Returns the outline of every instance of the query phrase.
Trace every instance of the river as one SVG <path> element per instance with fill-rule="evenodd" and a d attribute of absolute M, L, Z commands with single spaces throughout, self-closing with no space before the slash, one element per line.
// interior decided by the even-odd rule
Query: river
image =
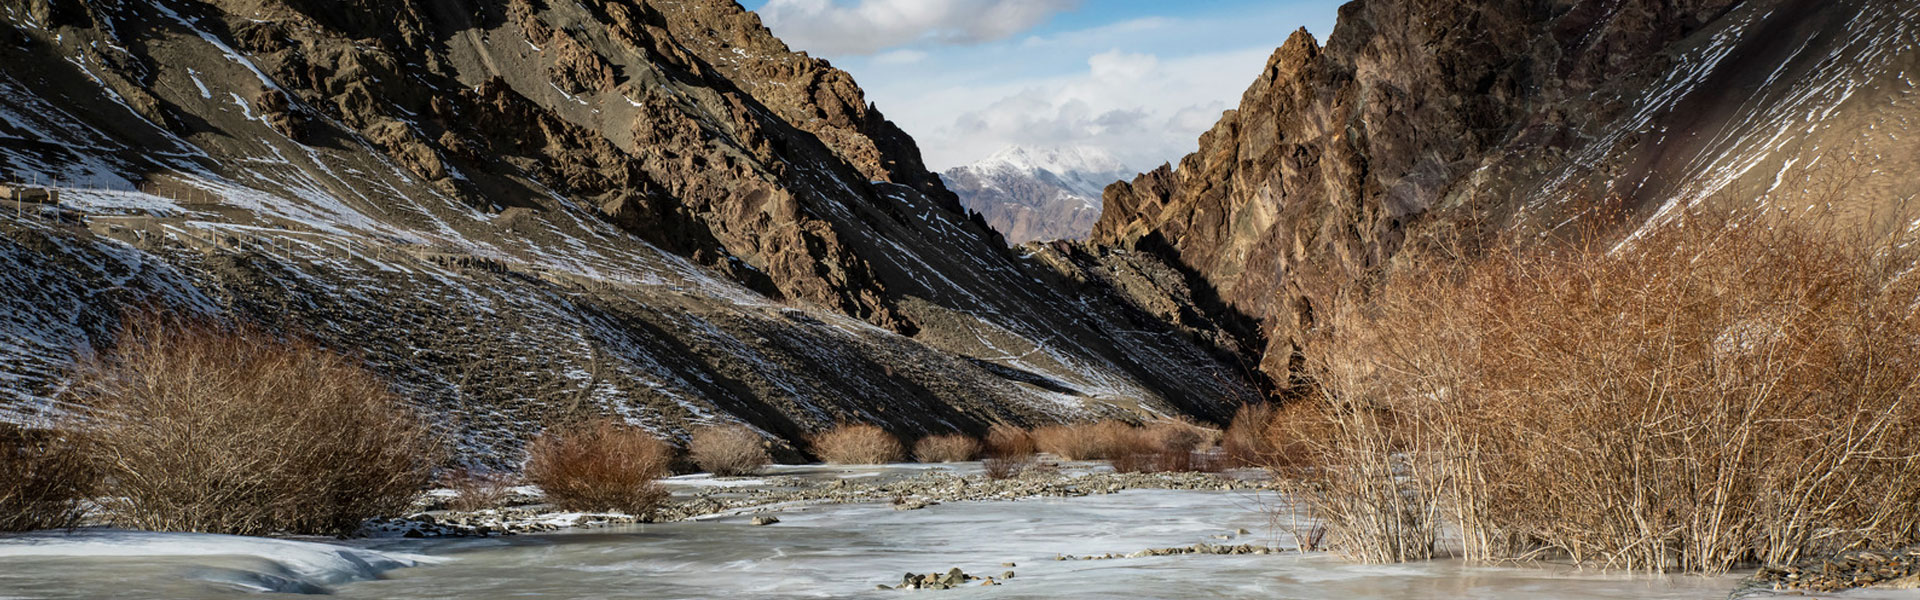
<path fill-rule="evenodd" d="M 1084 497 L 948 503 L 903 512 L 881 503 L 789 507 L 775 525 L 753 526 L 745 514 L 682 522 L 479 539 L 290 540 L 96 530 L 0 536 L 0 599 L 203 598 L 254 597 L 261 591 L 328 593 L 349 599 L 841 598 L 932 594 L 940 598 L 1014 598 L 1509 599 L 1726 599 L 1738 577 L 1612 575 L 1557 566 L 1488 567 L 1441 561 L 1394 565 L 1357 565 L 1326 554 L 1202 555 L 1060 561 L 1057 555 L 1099 555 L 1201 543 L 1288 546 L 1288 537 L 1263 510 L 1276 502 L 1271 496 L 1244 492 L 1132 490 Z M 898 584 L 905 572 L 944 572 L 955 566 L 979 577 L 1016 573 L 1002 585 L 942 591 L 877 590 L 875 586 Z"/>

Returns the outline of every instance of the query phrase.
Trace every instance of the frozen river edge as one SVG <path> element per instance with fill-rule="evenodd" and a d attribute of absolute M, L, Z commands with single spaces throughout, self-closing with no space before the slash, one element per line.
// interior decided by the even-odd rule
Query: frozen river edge
<path fill-rule="evenodd" d="M 1325 554 L 1255 554 L 1251 548 L 1290 548 L 1283 524 L 1269 514 L 1277 499 L 1254 483 L 1235 489 L 1181 489 L 1189 476 L 1163 478 L 1165 489 L 1134 489 L 1073 465 L 1058 480 L 1078 482 L 1085 490 L 1034 486 L 1055 493 L 996 500 L 994 487 L 967 478 L 969 465 L 895 467 L 783 467 L 761 478 L 724 480 L 692 475 L 667 481 L 680 502 L 710 502 L 724 510 L 685 521 L 627 525 L 588 515 L 545 514 L 546 523 L 593 523 L 599 526 L 519 536 L 297 540 L 93 530 L 0 537 L 0 598 L 216 598 L 264 592 L 322 592 L 349 598 L 681 598 L 894 597 L 906 593 L 935 593 L 958 598 L 1144 597 L 1315 598 L 1725 598 L 1736 588 L 1739 577 L 1645 577 L 1548 567 L 1476 567 L 1449 561 L 1378 566 L 1354 565 Z M 881 590 L 878 586 L 900 584 L 903 573 L 943 573 L 954 567 L 1001 585 L 979 581 L 945 592 Z M 1247 547 L 1242 554 L 1150 553 L 1149 549 Z M 1864 598 L 1916 598 L 1913 592 L 1870 590 L 1846 594 Z M 819 490 L 777 503 L 791 489 Z M 771 514 L 779 521 L 756 527 L 755 517 Z M 887 494 L 922 489 L 920 498 Z M 1113 560 L 1058 560 L 1110 555 Z"/>

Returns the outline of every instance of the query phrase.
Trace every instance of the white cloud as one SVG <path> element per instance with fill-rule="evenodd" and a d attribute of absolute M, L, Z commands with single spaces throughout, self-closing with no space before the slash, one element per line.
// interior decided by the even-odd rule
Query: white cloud
<path fill-rule="evenodd" d="M 944 87 L 925 90 L 888 114 L 915 133 L 930 166 L 940 169 L 977 160 L 1009 145 L 1036 147 L 1092 146 L 1104 148 L 1134 169 L 1149 169 L 1193 150 L 1199 134 L 1212 126 L 1224 111 L 1237 105 L 1240 95 L 1254 80 L 1273 49 L 1261 47 L 1164 59 L 1154 55 L 1111 50 L 1089 56 L 1083 72 L 984 86 Z"/>
<path fill-rule="evenodd" d="M 1158 63 L 1158 58 L 1151 54 L 1129 53 L 1116 49 L 1091 56 L 1088 61 L 1093 79 L 1114 83 L 1141 79 L 1153 71 Z"/>
<path fill-rule="evenodd" d="M 928 53 L 909 49 L 901 49 L 878 54 L 872 59 L 875 64 L 888 65 L 905 65 L 917 63 L 928 58 Z"/>
<path fill-rule="evenodd" d="M 917 43 L 966 44 L 1003 40 L 1036 27 L 1055 14 L 1075 7 L 1079 0 L 861 0 L 851 5 L 835 0 L 771 0 L 757 12 L 791 47 L 822 55 L 870 55 L 891 48 Z"/>
<path fill-rule="evenodd" d="M 974 28 L 978 31 L 1016 31 L 1000 41 L 971 44 L 932 44 L 943 36 L 952 41 L 975 20 L 986 20 L 989 5 L 1010 4 L 1015 0 L 770 0 L 766 7 L 782 6 L 791 16 L 838 9 L 855 24 L 841 26 L 836 35 L 854 38 L 881 34 L 858 29 L 880 21 L 921 23 L 883 36 L 914 41 L 889 47 L 886 40 L 842 45 L 886 48 L 877 54 L 815 52 L 851 72 L 883 113 L 916 139 L 928 166 L 938 171 L 981 160 L 1008 146 L 1101 148 L 1135 169 L 1149 169 L 1194 151 L 1198 136 L 1212 127 L 1225 110 L 1237 106 L 1244 91 L 1255 81 L 1270 54 L 1300 25 L 1324 36 L 1332 27 L 1339 0 L 1263 0 L 1155 3 L 1115 20 L 1061 18 L 1059 22 L 1081 22 L 1078 28 L 1035 27 L 1023 34 L 1015 28 Z M 962 6 L 971 13 L 951 23 L 927 25 L 923 14 L 949 14 Z M 768 19 L 776 34 L 792 42 L 800 38 L 795 30 Z M 886 8 L 923 15 L 912 19 L 881 17 Z M 1086 12 L 1102 11 L 1112 5 L 1098 0 L 1080 3 Z M 1066 5 L 1046 0 L 1019 0 L 1022 5 Z"/>

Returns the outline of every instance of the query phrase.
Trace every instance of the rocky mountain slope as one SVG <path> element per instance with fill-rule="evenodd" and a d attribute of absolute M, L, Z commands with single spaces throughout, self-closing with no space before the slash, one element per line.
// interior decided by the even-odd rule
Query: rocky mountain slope
<path fill-rule="evenodd" d="M 1110 154 L 1095 148 L 1073 148 L 1033 149 L 1010 147 L 978 162 L 950 169 L 939 174 L 948 187 L 957 195 L 962 205 L 981 214 L 989 225 L 1004 235 L 1009 243 L 1016 245 L 1036 240 L 1086 239 L 1100 215 L 1102 191 L 1106 185 L 1134 174 Z"/>
<path fill-rule="evenodd" d="M 1087 264 L 1134 262 L 1126 272 L 1155 287 L 1084 275 L 1077 264 L 1011 251 L 921 164 L 915 144 L 867 102 L 848 74 L 788 48 L 730 0 L 0 0 L 9 43 L 0 45 L 0 179 L 53 186 L 59 206 L 7 204 L 0 226 L 0 418 L 32 420 L 50 414 L 73 356 L 109 344 L 119 318 L 136 307 L 245 316 L 364 357 L 460 435 L 466 457 L 504 461 L 545 421 L 582 411 L 612 413 L 674 436 L 699 423 L 740 420 L 792 441 L 837 421 L 875 421 L 906 435 L 1103 414 L 1180 413 L 1220 419 L 1254 390 L 1218 339 L 1164 320 L 1180 276 L 1156 261 L 1110 253 Z"/>
<path fill-rule="evenodd" d="M 1889 232 L 1913 224 L 1920 111 L 1920 3 L 1913 0 L 1357 0 L 1341 8 L 1337 27 L 1323 47 L 1302 30 L 1277 50 L 1239 105 L 1200 138 L 1200 149 L 1179 162 L 1105 189 L 1105 209 L 1091 237 L 1096 244 L 1148 252 L 1176 264 L 1192 284 L 1181 293 L 1220 301 L 1200 308 L 1222 322 L 1257 322 L 1251 340 L 1263 372 L 1283 384 L 1291 379 L 1342 291 L 1367 283 L 1412 248 L 1437 240 L 1483 241 L 1496 236 L 1595 233 L 1620 240 L 1693 207 L 1830 212 L 1849 231 Z"/>

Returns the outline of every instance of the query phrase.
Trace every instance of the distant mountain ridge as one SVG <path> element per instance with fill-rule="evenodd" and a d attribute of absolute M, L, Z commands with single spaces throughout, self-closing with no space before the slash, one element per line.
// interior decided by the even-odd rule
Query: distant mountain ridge
<path fill-rule="evenodd" d="M 1109 152 L 1092 147 L 1070 147 L 1035 149 L 1015 146 L 1004 149 L 980 161 L 944 171 L 940 176 L 966 207 L 981 214 L 989 225 L 1004 235 L 1009 243 L 1017 245 L 1031 241 L 1087 238 L 1100 215 L 1102 190 L 1108 185 L 1132 175 L 1132 171 Z"/>

